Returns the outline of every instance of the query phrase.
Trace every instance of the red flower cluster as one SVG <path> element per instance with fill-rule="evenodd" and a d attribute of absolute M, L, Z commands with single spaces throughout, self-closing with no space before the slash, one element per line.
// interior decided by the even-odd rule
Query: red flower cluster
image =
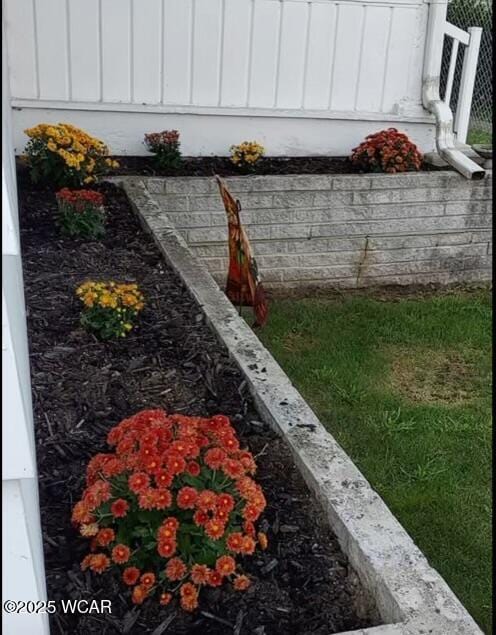
<path fill-rule="evenodd" d="M 144 141 L 149 151 L 155 154 L 155 160 L 159 168 L 164 169 L 175 169 L 179 167 L 181 163 L 181 157 L 179 135 L 178 130 L 165 130 L 161 132 L 145 134 Z"/>
<path fill-rule="evenodd" d="M 258 543 L 262 549 L 267 548 L 267 537 L 254 527 L 266 504 L 262 489 L 252 478 L 256 470 L 254 458 L 249 451 L 242 449 L 228 418 L 219 414 L 209 419 L 166 414 L 163 410 L 146 410 L 125 420 L 110 430 L 106 441 L 116 449 L 113 453 L 99 454 L 91 459 L 87 468 L 87 487 L 73 509 L 72 519 L 82 535 L 91 538 L 91 553 L 82 561 L 82 567 L 101 573 L 113 563 L 124 566 L 123 582 L 132 588 L 132 602 L 140 604 L 158 588 L 160 604 L 168 604 L 179 582 L 179 601 L 184 610 L 191 611 L 197 607 L 199 590 L 202 585 L 219 586 L 228 578 L 236 590 L 245 590 L 250 584 L 249 578 L 237 574 L 236 554 L 252 555 Z"/>
<path fill-rule="evenodd" d="M 103 208 L 104 198 L 102 194 L 93 190 L 81 189 L 72 190 L 68 188 L 64 188 L 56 193 L 56 198 L 58 206 L 57 223 L 64 234 L 73 237 L 77 237 L 87 239 L 94 239 L 101 238 L 105 232 L 105 213 Z"/>
<path fill-rule="evenodd" d="M 161 132 L 155 133 L 151 133 L 145 134 L 145 142 L 148 147 L 154 151 L 161 146 L 179 146 L 179 132 L 176 130 L 166 130 Z"/>
<path fill-rule="evenodd" d="M 381 172 L 392 173 L 419 170 L 422 165 L 423 158 L 416 145 L 403 133 L 394 128 L 390 128 L 366 137 L 365 141 L 352 151 L 351 160 L 354 165 L 367 172 Z"/>
<path fill-rule="evenodd" d="M 68 188 L 64 188 L 59 191 L 56 194 L 57 201 L 60 201 L 70 205 L 77 211 L 84 211 L 88 205 L 96 207 L 101 207 L 104 202 L 104 197 L 100 192 L 84 189 L 79 189 L 73 190 Z"/>

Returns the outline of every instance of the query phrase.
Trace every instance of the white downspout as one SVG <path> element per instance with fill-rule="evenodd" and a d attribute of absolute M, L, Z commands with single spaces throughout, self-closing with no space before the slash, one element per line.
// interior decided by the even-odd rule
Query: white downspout
<path fill-rule="evenodd" d="M 448 0 L 425 0 L 429 5 L 428 26 L 427 31 L 423 71 L 422 94 L 423 106 L 435 116 L 436 124 L 436 144 L 439 155 L 465 177 L 469 179 L 483 179 L 486 172 L 478 165 L 455 147 L 455 139 L 453 131 L 453 115 L 448 104 L 441 100 L 440 93 L 440 74 Z"/>

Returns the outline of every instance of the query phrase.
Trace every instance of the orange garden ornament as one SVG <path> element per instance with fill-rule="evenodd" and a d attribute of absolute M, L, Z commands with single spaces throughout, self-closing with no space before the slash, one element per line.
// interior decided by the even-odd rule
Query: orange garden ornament
<path fill-rule="evenodd" d="M 239 201 L 235 200 L 220 177 L 216 176 L 217 181 L 227 215 L 229 235 L 229 267 L 226 285 L 226 295 L 235 306 L 252 306 L 255 314 L 255 327 L 261 327 L 265 325 L 268 315 L 268 308 L 265 293 L 247 235 L 241 223 L 239 214 L 241 207 Z"/>

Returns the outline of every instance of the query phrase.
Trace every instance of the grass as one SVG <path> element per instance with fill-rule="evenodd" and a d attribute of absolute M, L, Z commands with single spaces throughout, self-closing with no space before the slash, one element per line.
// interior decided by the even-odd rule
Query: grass
<path fill-rule="evenodd" d="M 477 144 L 492 145 L 492 132 L 486 130 L 478 129 L 473 129 L 469 131 L 467 138 L 467 143 L 470 145 Z"/>
<path fill-rule="evenodd" d="M 328 299 L 274 300 L 271 304 L 268 326 L 258 334 L 328 429 L 345 449 L 392 510 L 434 567 L 439 571 L 486 633 L 492 633 L 491 534 L 492 501 L 491 490 L 491 296 L 487 290 L 425 297 L 380 300 L 369 297 L 352 295 Z"/>

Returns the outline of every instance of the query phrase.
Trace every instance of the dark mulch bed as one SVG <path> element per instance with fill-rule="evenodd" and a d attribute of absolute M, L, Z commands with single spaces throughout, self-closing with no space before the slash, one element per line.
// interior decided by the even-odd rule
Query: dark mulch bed
<path fill-rule="evenodd" d="M 165 265 L 150 238 L 142 230 L 122 191 L 109 184 L 98 187 L 107 196 L 109 217 L 108 232 L 102 243 L 61 240 L 53 224 L 54 193 L 32 187 L 21 174 L 19 181 L 21 227 L 43 531 L 49 599 L 112 599 L 112 616 L 58 614 L 52 617 L 52 632 L 75 635 L 127 633 L 133 634 L 188 633 L 217 634 L 232 632 L 242 634 L 332 633 L 371 625 L 372 618 L 363 618 L 366 601 L 332 533 L 317 524 L 318 512 L 283 443 L 260 423 L 240 374 L 213 335 L 185 288 Z M 269 533 L 270 549 L 246 560 L 245 569 L 254 578 L 254 586 L 243 595 L 221 588 L 202 592 L 199 612 L 191 616 L 172 606 L 162 608 L 152 599 L 139 608 L 133 607 L 116 571 L 97 576 L 80 571 L 79 563 L 87 548 L 87 542 L 76 535 L 70 524 L 71 507 L 82 491 L 85 465 L 92 455 L 105 450 L 104 441 L 108 429 L 130 414 L 151 406 L 193 415 L 227 414 L 233 419 L 241 439 L 258 457 L 258 480 L 263 486 L 269 502 L 262 524 Z M 125 340 L 103 344 L 78 326 L 79 307 L 73 291 L 84 279 L 96 277 L 138 281 L 148 300 L 138 329 Z"/>
<path fill-rule="evenodd" d="M 222 176 L 237 176 L 244 173 L 233 165 L 228 157 L 184 157 L 182 166 L 174 170 L 161 170 L 156 167 L 152 156 L 119 156 L 115 157 L 120 163 L 120 168 L 115 170 L 115 174 L 130 175 L 161 176 L 211 176 L 215 174 Z M 252 173 L 260 175 L 314 174 L 357 174 L 364 173 L 359 170 L 345 157 L 318 157 L 266 157 L 262 159 Z M 439 168 L 426 163 L 422 166 L 422 171 L 435 171 L 448 168 Z"/>

